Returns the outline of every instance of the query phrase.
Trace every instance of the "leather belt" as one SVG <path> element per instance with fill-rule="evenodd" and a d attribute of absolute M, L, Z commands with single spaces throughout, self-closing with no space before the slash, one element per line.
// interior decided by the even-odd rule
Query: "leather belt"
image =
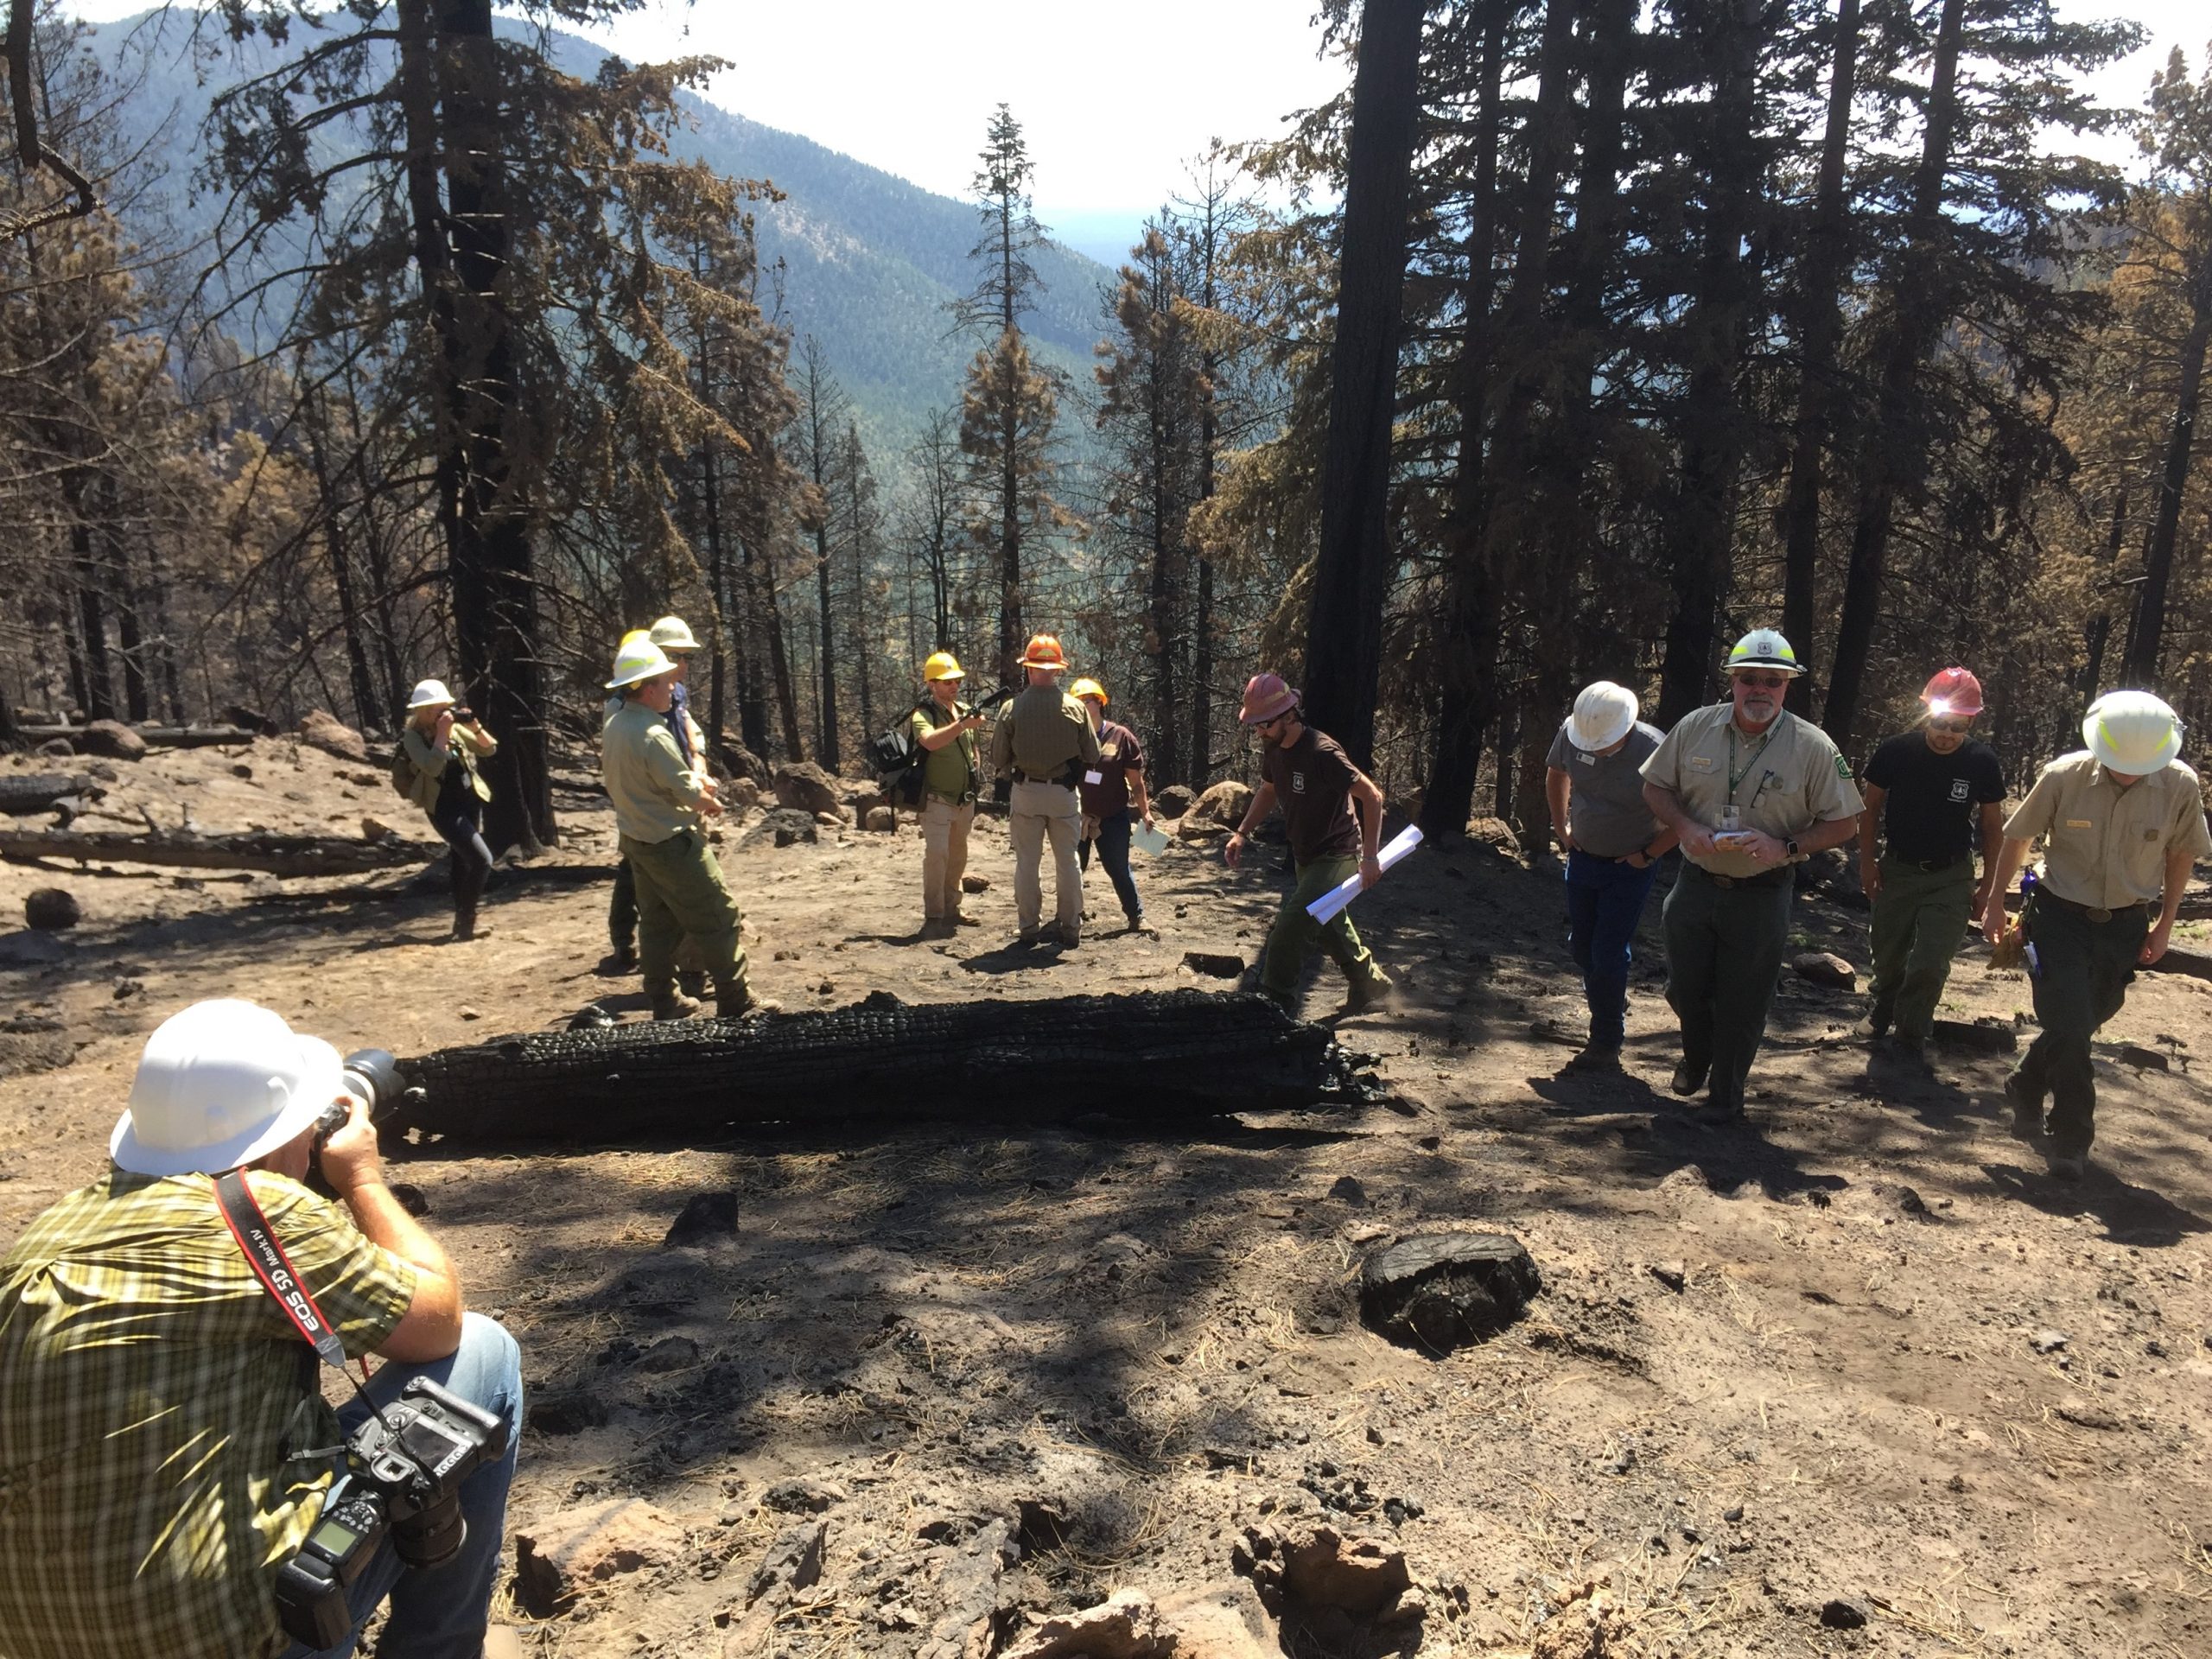
<path fill-rule="evenodd" d="M 1061 775 L 1040 776 L 1027 772 L 1017 767 L 1014 769 L 1013 775 L 1016 781 L 1034 784 L 1040 784 L 1072 789 L 1073 785 L 1064 781 Z"/>
<path fill-rule="evenodd" d="M 2039 902 L 2048 900 L 2080 913 L 2094 925 L 2102 925 L 2129 912 L 2147 908 L 2149 901 L 2139 900 L 2115 907 L 2093 906 L 2063 897 L 2045 886 L 2038 887 L 2037 897 Z"/>
<path fill-rule="evenodd" d="M 1894 858 L 1894 861 L 1904 867 L 1916 869 L 1924 873 L 1938 873 L 1954 867 L 1959 863 L 1963 854 L 1939 860 L 1918 860 L 1898 857 Z"/>
<path fill-rule="evenodd" d="M 1731 876 L 1704 870 L 1702 867 L 1693 864 L 1688 868 L 1695 869 L 1707 880 L 1724 890 L 1741 888 L 1773 888 L 1789 884 L 1794 879 L 1789 867 L 1786 866 L 1751 876 Z"/>

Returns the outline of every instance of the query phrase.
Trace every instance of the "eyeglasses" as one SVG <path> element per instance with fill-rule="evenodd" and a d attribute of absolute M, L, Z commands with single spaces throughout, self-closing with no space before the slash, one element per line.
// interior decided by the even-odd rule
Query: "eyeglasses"
<path fill-rule="evenodd" d="M 1949 734 L 1964 734 L 1971 730 L 1972 720 L 1966 717 L 1933 717 L 1928 722 L 1930 730 Z"/>
<path fill-rule="evenodd" d="M 1789 677 L 1780 674 L 1763 674 L 1739 672 L 1733 677 L 1737 684 L 1758 689 L 1778 690 L 1787 686 Z"/>

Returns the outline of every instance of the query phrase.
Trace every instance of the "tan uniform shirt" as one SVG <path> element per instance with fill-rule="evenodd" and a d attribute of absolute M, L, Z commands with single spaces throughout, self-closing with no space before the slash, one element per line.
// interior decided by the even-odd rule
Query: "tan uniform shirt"
<path fill-rule="evenodd" d="M 2005 825 L 2005 836 L 2024 841 L 2045 838 L 2044 883 L 2060 897 L 2092 908 L 2113 909 L 2163 898 L 2166 853 L 2183 846 L 2196 858 L 2212 857 L 2212 835 L 2208 833 L 2196 773 L 2177 761 L 2123 788 L 2085 749 L 2050 761 Z"/>
<path fill-rule="evenodd" d="M 685 766 L 664 716 L 632 700 L 608 719 L 602 732 L 602 776 L 622 835 L 643 842 L 658 842 L 700 826 L 698 804 L 703 798 L 702 774 Z"/>
<path fill-rule="evenodd" d="M 1017 696 L 992 733 L 992 760 L 1001 772 L 1011 765 L 1032 780 L 1053 781 L 1066 771 L 1070 762 L 1079 759 L 1093 768 L 1099 764 L 1103 753 L 1084 705 L 1056 685 L 1031 686 Z"/>
<path fill-rule="evenodd" d="M 1764 734 L 1749 736 L 1736 728 L 1731 702 L 1697 709 L 1677 722 L 1641 769 L 1645 782 L 1671 790 L 1691 818 L 1712 828 L 1722 823 L 1724 808 L 1732 801 L 1738 810 L 1741 827 L 1787 841 L 1821 823 L 1856 818 L 1864 804 L 1846 761 L 1825 732 L 1790 713 L 1783 712 Z M 1692 861 L 1711 874 L 1739 878 L 1773 869 L 1743 852 L 1718 848 L 1713 855 Z"/>

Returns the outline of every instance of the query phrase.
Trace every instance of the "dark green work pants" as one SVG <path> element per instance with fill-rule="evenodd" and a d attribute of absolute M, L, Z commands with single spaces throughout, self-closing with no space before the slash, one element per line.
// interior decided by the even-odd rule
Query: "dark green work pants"
<path fill-rule="evenodd" d="M 2095 1097 L 2090 1044 L 2094 1032 L 2121 1008 L 2152 918 L 2146 908 L 2139 905 L 2115 912 L 2106 922 L 2094 922 L 2087 912 L 2038 895 L 2032 902 L 2028 930 L 2037 961 L 2031 980 L 2034 1009 L 2042 1030 L 2014 1074 L 2032 1098 L 2050 1097 L 2048 1127 L 2053 1154 L 2067 1157 L 2083 1157 L 2094 1140 Z"/>
<path fill-rule="evenodd" d="M 1683 1060 L 1694 1071 L 1710 1067 L 1709 1103 L 1717 1111 L 1741 1110 L 1745 1078 L 1761 1042 L 1786 946 L 1794 879 L 1787 869 L 1758 885 L 1720 886 L 1715 878 L 1687 861 L 1662 911 L 1669 965 L 1668 999 L 1680 1022 Z"/>
<path fill-rule="evenodd" d="M 1961 859 L 1941 870 L 1930 871 L 1885 856 L 1879 862 L 1881 888 L 1871 908 L 1872 1019 L 1876 1027 L 1893 1026 L 1902 1038 L 1927 1039 L 1955 955 L 1964 940 L 1975 883 L 1972 859 Z"/>
<path fill-rule="evenodd" d="M 741 944 L 741 915 L 727 888 L 715 855 L 699 831 L 686 830 L 655 843 L 620 836 L 620 848 L 632 868 L 639 910 L 640 965 L 645 991 L 658 1002 L 676 990 L 677 944 L 686 938 L 696 941 L 719 997 L 726 999 L 747 990 L 747 963 Z"/>
<path fill-rule="evenodd" d="M 1265 944 L 1260 987 L 1263 993 L 1294 1014 L 1300 981 L 1309 954 L 1318 946 L 1343 969 L 1348 981 L 1386 988 L 1391 982 L 1362 942 L 1346 908 L 1326 924 L 1315 923 L 1306 907 L 1359 871 L 1359 860 L 1355 857 L 1327 857 L 1298 865 L 1294 888 L 1284 897 Z"/>

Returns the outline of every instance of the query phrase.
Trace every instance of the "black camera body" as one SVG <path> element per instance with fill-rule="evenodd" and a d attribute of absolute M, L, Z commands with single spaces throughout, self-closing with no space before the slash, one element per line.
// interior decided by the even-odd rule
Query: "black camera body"
<path fill-rule="evenodd" d="M 317 1652 L 338 1644 L 353 1627 L 346 1592 L 389 1535 L 399 1559 L 410 1567 L 435 1567 L 454 1557 L 464 1541 L 467 1528 L 459 1510 L 460 1485 L 474 1469 L 505 1454 L 509 1433 L 505 1421 L 423 1377 L 410 1379 L 398 1398 L 364 1421 L 346 1446 L 346 1465 L 326 1493 L 319 1518 L 297 1554 L 279 1570 L 275 1591 L 280 1622 L 287 1634 Z"/>

